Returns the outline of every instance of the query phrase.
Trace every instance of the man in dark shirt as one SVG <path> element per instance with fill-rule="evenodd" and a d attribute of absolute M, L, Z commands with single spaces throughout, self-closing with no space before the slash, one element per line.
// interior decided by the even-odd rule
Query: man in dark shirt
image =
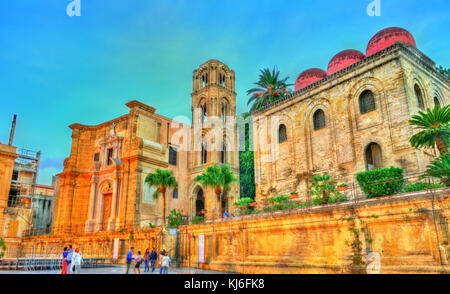
<path fill-rule="evenodd" d="M 157 259 L 157 254 L 154 247 L 153 249 L 152 247 L 152 251 L 150 257 L 151 264 L 152 270 L 153 273 L 155 269 L 155 263 Z"/>
<path fill-rule="evenodd" d="M 133 257 L 133 253 L 134 247 L 131 247 L 129 251 L 127 252 L 126 259 L 127 268 L 126 273 L 127 275 L 129 272 L 129 268 L 130 270 L 132 260 L 136 259 Z"/>

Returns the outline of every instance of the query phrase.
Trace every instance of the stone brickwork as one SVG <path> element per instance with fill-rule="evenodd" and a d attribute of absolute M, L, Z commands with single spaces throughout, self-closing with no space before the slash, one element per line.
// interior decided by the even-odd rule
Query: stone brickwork
<path fill-rule="evenodd" d="M 256 200 L 261 204 L 270 197 L 297 192 L 302 200 L 306 199 L 311 179 L 315 174 L 332 173 L 335 181 L 350 185 L 355 182 L 355 174 L 368 168 L 367 151 L 370 145 L 376 143 L 381 151 L 378 160 L 378 167 L 398 166 L 404 168 L 406 173 L 423 172 L 431 158 L 410 146 L 409 139 L 414 132 L 408 121 L 419 109 L 414 86 L 418 85 L 422 94 L 425 108 L 434 108 L 436 96 L 441 106 L 449 104 L 450 90 L 450 82 L 436 71 L 434 63 L 415 48 L 397 43 L 381 51 L 294 93 L 286 99 L 265 108 L 254 114 L 253 120 L 255 151 Z M 361 114 L 359 103 L 361 94 L 368 89 L 374 94 L 375 110 Z M 314 115 L 319 109 L 325 113 L 325 127 L 317 130 L 314 127 Z M 286 125 L 288 141 L 278 144 L 278 129 L 281 124 Z"/>

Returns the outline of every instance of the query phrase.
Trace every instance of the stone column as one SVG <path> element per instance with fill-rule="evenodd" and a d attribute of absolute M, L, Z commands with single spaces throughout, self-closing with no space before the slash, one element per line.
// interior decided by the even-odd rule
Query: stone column
<path fill-rule="evenodd" d="M 111 205 L 111 213 L 110 217 L 108 221 L 108 229 L 109 231 L 113 231 L 116 229 L 117 211 L 118 192 L 118 185 L 119 177 L 117 174 L 114 178 L 113 187 L 113 191 Z"/>
<path fill-rule="evenodd" d="M 98 197 L 95 197 L 95 206 L 93 214 L 93 223 L 94 231 L 99 231 L 103 230 L 103 218 L 102 220 L 103 214 L 103 209 L 104 201 L 102 193 L 100 192 L 101 193 L 96 193 Z"/>
<path fill-rule="evenodd" d="M 91 187 L 89 200 L 89 204 L 88 219 L 86 222 L 85 227 L 85 231 L 88 232 L 92 232 L 94 228 L 95 218 L 95 210 L 97 198 L 97 182 L 98 180 L 96 175 L 95 174 L 92 178 L 91 183 Z"/>

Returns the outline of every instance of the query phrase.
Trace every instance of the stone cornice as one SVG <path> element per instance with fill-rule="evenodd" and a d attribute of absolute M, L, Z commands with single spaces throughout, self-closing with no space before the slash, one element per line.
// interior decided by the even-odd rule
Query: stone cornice
<path fill-rule="evenodd" d="M 211 83 L 205 86 L 205 87 L 191 93 L 191 96 L 201 96 L 201 92 L 212 90 L 209 88 L 218 88 L 218 90 L 221 90 L 226 92 L 229 94 L 237 96 L 236 92 L 224 87 L 223 87 L 216 83 Z"/>
<path fill-rule="evenodd" d="M 7 157 L 11 157 L 9 158 L 15 159 L 19 156 L 17 153 L 17 148 L 13 146 L 5 145 L 0 143 L 0 156 Z"/>
<path fill-rule="evenodd" d="M 112 123 L 116 123 L 116 124 L 125 120 L 128 119 L 129 115 L 130 114 L 126 114 L 117 118 L 103 123 L 98 125 L 93 125 L 89 126 L 89 125 L 78 124 L 78 123 L 70 125 L 69 128 L 71 128 L 73 130 L 77 129 L 82 130 L 97 130 L 108 126 L 112 124 Z"/>

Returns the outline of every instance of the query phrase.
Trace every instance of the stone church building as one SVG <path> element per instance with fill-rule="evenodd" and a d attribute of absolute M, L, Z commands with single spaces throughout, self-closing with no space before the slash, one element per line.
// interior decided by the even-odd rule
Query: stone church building
<path fill-rule="evenodd" d="M 203 188 L 200 184 L 194 182 L 194 178 L 209 166 L 216 164 L 229 164 L 238 180 L 239 178 L 239 161 L 236 145 L 237 139 L 236 134 L 214 126 L 214 119 L 225 123 L 228 118 L 233 124 L 236 112 L 235 73 L 224 64 L 216 60 L 209 60 L 193 72 L 192 111 L 192 126 L 158 115 L 154 108 L 138 101 L 127 102 L 129 113 L 107 122 L 94 126 L 72 124 L 72 144 L 69 158 L 65 158 L 63 172 L 58 175 L 58 189 L 55 196 L 53 230 L 55 234 L 79 232 L 112 231 L 127 228 L 137 229 L 161 224 L 162 206 L 162 197 L 153 200 L 154 189 L 148 186 L 144 181 L 147 174 L 153 172 L 158 168 L 172 170 L 178 182 L 178 189 L 170 189 L 166 190 L 167 216 L 172 209 L 176 209 L 189 219 L 200 214 L 203 209 L 207 210 L 206 219 L 213 218 L 216 205 L 212 190 Z M 227 210 L 239 197 L 239 181 L 225 195 L 223 205 Z"/>
<path fill-rule="evenodd" d="M 375 168 L 394 166 L 403 168 L 406 174 L 423 172 L 431 158 L 424 153 L 410 146 L 409 139 L 414 133 L 413 129 L 408 123 L 409 118 L 420 110 L 449 104 L 450 82 L 436 70 L 435 63 L 418 49 L 412 35 L 402 28 L 388 28 L 379 32 L 370 40 L 365 54 L 356 50 L 345 50 L 335 55 L 329 63 L 326 71 L 317 68 L 309 69 L 300 74 L 295 83 L 295 92 L 285 98 L 263 108 L 253 114 L 253 132 L 255 151 L 256 200 L 261 204 L 270 197 L 297 192 L 304 201 L 312 176 L 325 173 L 332 174 L 335 181 L 350 185 L 355 182 L 356 173 Z"/>

